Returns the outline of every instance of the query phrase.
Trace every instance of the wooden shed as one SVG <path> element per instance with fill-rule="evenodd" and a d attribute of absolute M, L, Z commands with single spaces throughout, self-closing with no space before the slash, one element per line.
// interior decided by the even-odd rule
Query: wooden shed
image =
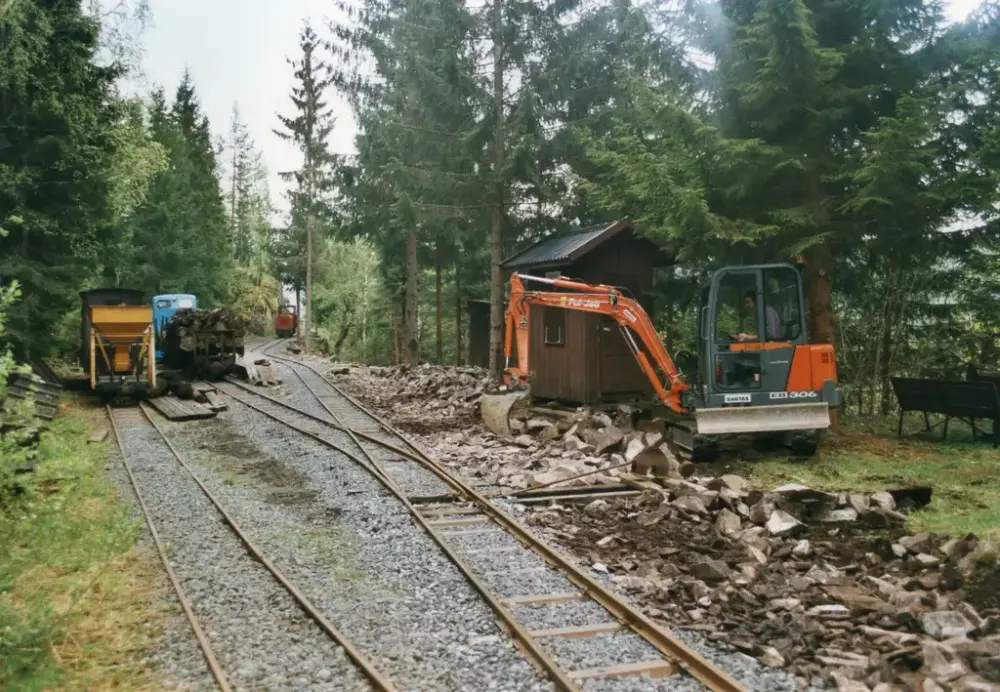
<path fill-rule="evenodd" d="M 530 311 L 529 379 L 533 397 L 579 404 L 613 403 L 652 396 L 652 389 L 636 362 L 614 320 L 604 316 L 563 309 L 531 306 Z M 504 271 L 544 277 L 566 276 L 588 282 L 614 285 L 630 293 L 653 316 L 649 293 L 652 287 L 654 267 L 668 265 L 671 259 L 652 242 L 637 235 L 632 221 L 625 220 L 578 229 L 545 238 L 504 261 Z M 543 284 L 528 284 L 527 288 L 534 290 L 552 290 Z"/>

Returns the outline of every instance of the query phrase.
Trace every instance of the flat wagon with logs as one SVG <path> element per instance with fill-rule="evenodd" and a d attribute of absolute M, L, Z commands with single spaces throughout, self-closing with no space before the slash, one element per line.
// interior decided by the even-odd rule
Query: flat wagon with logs
<path fill-rule="evenodd" d="M 202 377 L 211 380 L 221 379 L 234 368 L 238 358 L 244 354 L 244 340 L 246 332 L 246 323 L 240 316 L 227 308 L 211 309 L 182 309 L 177 311 L 163 329 L 163 368 L 186 378 Z"/>

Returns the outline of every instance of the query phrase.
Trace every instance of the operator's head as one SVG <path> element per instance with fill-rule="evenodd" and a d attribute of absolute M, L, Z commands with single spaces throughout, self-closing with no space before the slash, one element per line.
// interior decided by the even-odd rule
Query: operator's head
<path fill-rule="evenodd" d="M 755 307 L 756 297 L 756 293 L 753 289 L 744 293 L 744 304 L 746 308 L 751 309 Z"/>

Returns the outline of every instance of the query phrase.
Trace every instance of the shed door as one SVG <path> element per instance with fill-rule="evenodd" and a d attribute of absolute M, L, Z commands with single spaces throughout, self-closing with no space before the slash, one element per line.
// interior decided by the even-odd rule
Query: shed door
<path fill-rule="evenodd" d="M 600 398 L 622 396 L 630 397 L 644 393 L 647 388 L 647 381 L 618 327 L 617 323 L 612 318 L 601 316 L 598 320 L 598 379 L 600 390 L 598 394 Z"/>

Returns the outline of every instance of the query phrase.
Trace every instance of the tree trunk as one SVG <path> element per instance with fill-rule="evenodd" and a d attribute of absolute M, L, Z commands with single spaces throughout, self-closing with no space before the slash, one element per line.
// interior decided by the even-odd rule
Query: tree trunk
<path fill-rule="evenodd" d="M 495 195 L 490 238 L 491 275 L 490 292 L 490 334 L 489 375 L 499 383 L 502 378 L 503 359 L 502 355 L 503 333 L 503 280 L 501 268 L 503 245 L 503 187 L 502 172 L 504 161 L 503 58 L 503 43 L 502 0 L 494 0 L 493 9 L 493 93 L 495 112 L 494 155 Z"/>
<path fill-rule="evenodd" d="M 311 346 L 312 291 L 312 216 L 310 212 L 306 220 L 306 281 L 305 290 L 306 298 L 305 315 L 303 320 L 300 314 L 300 320 L 303 324 L 304 328 L 304 351 L 309 354 Z"/>
<path fill-rule="evenodd" d="M 835 344 L 834 317 L 832 303 L 832 278 L 831 273 L 833 261 L 828 248 L 823 245 L 816 245 L 806 255 L 806 278 L 808 285 L 810 342 Z M 831 428 L 839 433 L 839 422 L 836 410 L 830 409 Z"/>
<path fill-rule="evenodd" d="M 814 343 L 828 343 L 833 344 L 835 335 L 834 326 L 832 300 L 832 258 L 829 251 L 825 246 L 820 245 L 811 249 L 807 255 L 806 276 L 808 286 L 809 304 L 809 318 L 810 341 Z"/>
<path fill-rule="evenodd" d="M 443 313 L 442 290 L 442 277 L 441 254 L 440 245 L 436 243 L 435 250 L 435 287 L 436 309 L 435 321 L 436 335 L 436 363 L 440 365 L 443 364 L 443 336 L 442 327 Z"/>
<path fill-rule="evenodd" d="M 407 279 L 405 301 L 406 355 L 406 362 L 411 365 L 417 365 L 419 358 L 419 343 L 417 309 L 418 298 L 417 293 L 417 241 L 415 228 L 411 227 L 407 234 L 406 267 Z"/>
<path fill-rule="evenodd" d="M 456 349 L 455 362 L 456 366 L 461 366 L 463 362 L 463 330 L 462 307 L 461 282 L 460 268 L 456 265 L 455 278 L 455 297 L 456 295 L 455 310 L 456 344 Z"/>

